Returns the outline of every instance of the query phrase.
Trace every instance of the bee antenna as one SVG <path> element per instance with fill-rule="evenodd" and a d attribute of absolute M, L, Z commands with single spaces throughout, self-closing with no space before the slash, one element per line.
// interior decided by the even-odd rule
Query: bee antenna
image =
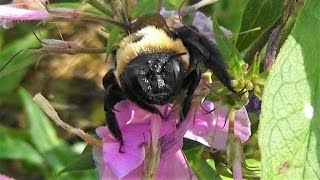
<path fill-rule="evenodd" d="M 23 49 L 15 53 L 11 59 L 7 62 L 6 63 L 0 70 L 1 73 L 9 64 L 13 59 L 23 51 L 26 49 Z"/>

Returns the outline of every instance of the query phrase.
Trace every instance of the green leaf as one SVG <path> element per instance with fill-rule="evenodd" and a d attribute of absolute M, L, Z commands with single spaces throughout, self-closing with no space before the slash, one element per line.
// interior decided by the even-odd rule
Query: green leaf
<path fill-rule="evenodd" d="M 240 60 L 242 59 L 240 54 L 234 45 L 229 37 L 227 37 L 221 29 L 216 19 L 214 17 L 213 19 L 213 29 L 216 37 L 215 38 L 218 48 L 222 55 L 226 62 L 227 61 L 231 61 L 232 57 L 235 56 L 236 56 L 238 60 Z"/>
<path fill-rule="evenodd" d="M 22 99 L 25 108 L 29 119 L 30 133 L 34 143 L 37 148 L 38 149 L 42 152 L 48 151 L 49 150 L 62 144 L 62 143 L 58 138 L 56 133 L 48 118 L 47 117 L 37 105 L 33 102 L 32 98 L 28 92 L 24 89 L 20 88 L 22 89 L 19 89 L 19 94 Z"/>
<path fill-rule="evenodd" d="M 68 172 L 79 171 L 94 169 L 96 168 L 95 163 L 93 159 L 92 152 L 92 146 L 87 145 L 85 149 L 83 151 L 81 155 L 74 160 L 60 172 L 58 173 L 60 174 Z"/>
<path fill-rule="evenodd" d="M 249 0 L 243 12 L 242 17 L 240 31 L 241 32 L 247 31 L 261 26 L 261 30 L 247 33 L 240 34 L 236 42 L 236 46 L 240 52 L 241 52 L 247 48 L 260 36 L 264 33 L 271 27 L 272 27 L 282 14 L 283 7 L 285 0 Z"/>
<path fill-rule="evenodd" d="M 263 99 L 259 139 L 262 156 L 262 179 L 319 179 L 320 175 L 320 103 L 320 93 L 319 89 L 320 71 L 320 64 L 318 63 L 320 55 L 319 47 L 320 37 L 318 34 L 320 27 L 320 0 L 305 0 L 305 6 L 297 20 L 294 29 L 281 49 L 271 72 L 268 78 Z"/>
<path fill-rule="evenodd" d="M 158 1 L 143 0 L 139 0 L 138 2 L 137 0 L 137 5 L 133 12 L 132 11 L 133 17 L 138 17 L 144 14 L 151 14 L 156 12 L 157 2 Z"/>
<path fill-rule="evenodd" d="M 1 126 L 0 127 L 0 150 L 1 148 L 0 155 L 0 159 L 16 159 L 23 160 L 36 165 L 40 165 L 43 163 L 43 159 L 39 153 L 25 140 L 23 133 L 21 133 L 15 132 L 5 127 Z"/>
<path fill-rule="evenodd" d="M 20 53 L 16 56 L 14 58 L 6 68 L 0 72 L 0 82 L 1 86 L 0 91 L 0 95 L 4 95 L 11 92 L 16 88 L 17 88 L 20 82 L 24 76 L 26 72 L 26 67 L 35 61 L 30 60 L 29 57 L 33 51 L 29 50 L 25 50 Z M 27 48 L 31 46 L 35 43 L 37 42 L 37 40 L 32 33 L 22 38 L 9 44 L 2 50 L 1 49 L 0 58 L 0 69 L 2 69 L 8 61 L 10 61 L 17 52 L 27 47 Z"/>
<path fill-rule="evenodd" d="M 21 88 L 19 90 L 19 94 L 21 98 L 27 114 L 28 118 L 29 127 L 29 131 L 31 136 L 31 139 L 35 146 L 38 150 L 43 155 L 50 166 L 57 172 L 64 168 L 64 166 L 70 162 L 70 160 L 74 158 L 75 154 L 63 141 L 58 138 L 55 130 L 47 117 L 37 105 L 33 102 L 32 98 L 28 92 L 25 89 Z"/>
<path fill-rule="evenodd" d="M 184 152 L 187 157 L 189 164 L 192 168 L 198 179 L 204 180 L 208 179 L 209 180 L 221 179 L 220 177 L 217 173 L 215 169 L 215 164 L 213 160 L 211 159 L 205 159 L 203 156 L 203 147 L 201 146 L 196 146 L 198 147 L 191 148 L 187 150 L 184 150 Z"/>
<path fill-rule="evenodd" d="M 114 48 L 114 45 L 118 38 L 120 34 L 120 32 L 119 28 L 115 27 L 114 27 L 110 33 L 110 35 L 107 42 L 107 52 L 110 53 L 114 50 L 115 46 Z"/>

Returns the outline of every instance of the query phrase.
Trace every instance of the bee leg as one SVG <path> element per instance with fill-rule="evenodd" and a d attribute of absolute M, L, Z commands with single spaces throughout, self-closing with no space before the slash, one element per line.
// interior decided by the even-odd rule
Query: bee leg
<path fill-rule="evenodd" d="M 201 77 L 201 69 L 199 68 L 195 68 L 187 75 L 183 83 L 182 88 L 187 90 L 186 97 L 183 101 L 182 104 L 182 108 L 180 116 L 180 122 L 178 123 L 178 127 L 181 123 L 186 117 L 190 109 L 190 108 L 192 101 L 193 95 L 200 81 Z"/>
<path fill-rule="evenodd" d="M 124 139 L 123 141 L 122 133 L 120 129 L 114 113 L 113 111 L 113 107 L 119 102 L 125 99 L 125 97 L 124 93 L 117 83 L 117 82 L 113 73 L 113 70 L 111 70 L 104 76 L 103 80 L 103 84 L 105 89 L 104 104 L 104 108 L 106 120 L 106 123 L 108 128 L 112 134 L 117 140 L 120 143 L 119 152 L 124 152 L 123 149 Z"/>
<path fill-rule="evenodd" d="M 230 90 L 235 93 L 235 91 L 231 84 L 231 79 L 227 71 L 227 68 L 223 59 L 223 58 L 215 44 L 206 37 L 199 33 L 197 28 L 192 26 L 186 26 L 176 30 L 176 36 L 182 40 L 184 45 L 185 45 L 189 52 L 191 61 L 190 64 L 196 66 L 199 60 L 203 62 L 206 67 L 211 70 L 214 75 Z"/>

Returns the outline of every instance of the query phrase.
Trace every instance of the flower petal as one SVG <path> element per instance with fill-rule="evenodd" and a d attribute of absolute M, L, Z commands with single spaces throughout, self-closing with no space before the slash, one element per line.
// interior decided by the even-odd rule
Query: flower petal
<path fill-rule="evenodd" d="M 205 36 L 212 41 L 214 41 L 214 37 L 213 28 L 212 23 L 213 25 L 211 18 L 206 16 L 204 13 L 197 11 L 193 20 L 192 25 L 198 28 L 200 33 Z"/>
<path fill-rule="evenodd" d="M 49 16 L 48 12 L 45 10 L 34 10 L 24 9 L 13 7 L 6 5 L 0 5 L 0 26 L 7 29 L 13 26 L 12 22 L 14 21 L 33 20 L 43 20 L 48 18 Z"/>
<path fill-rule="evenodd" d="M 226 109 L 219 108 L 211 112 L 215 106 L 212 102 L 208 101 L 204 101 L 202 105 L 198 110 L 195 118 L 194 123 L 190 124 L 189 129 L 184 137 L 189 139 L 194 140 L 207 146 L 222 150 L 222 149 L 226 149 L 227 145 L 228 127 L 228 123 L 225 118 L 227 113 Z"/>
<path fill-rule="evenodd" d="M 247 111 L 245 107 L 242 107 L 242 108 L 236 111 L 235 119 L 234 130 L 235 135 L 239 138 L 241 143 L 243 143 L 247 141 L 250 138 L 251 134 L 251 123 L 248 116 Z"/>
<path fill-rule="evenodd" d="M 92 152 L 93 158 L 94 160 L 99 173 L 99 179 L 103 180 L 114 179 L 114 180 L 118 178 L 112 173 L 112 172 L 110 167 L 104 163 L 103 158 L 103 156 L 102 149 L 94 148 L 93 147 Z"/>
<path fill-rule="evenodd" d="M 198 109 L 194 123 L 190 125 L 189 130 L 184 136 L 184 137 L 198 142 L 210 147 L 221 150 L 225 150 L 227 147 L 228 132 L 229 126 L 229 121 L 226 119 L 227 115 L 228 109 L 218 104 L 215 105 L 216 109 L 215 109 L 213 114 L 206 113 L 207 111 L 211 111 L 214 107 L 209 105 L 210 102 L 205 102 L 201 105 L 203 109 Z M 241 109 L 237 110 L 235 115 L 234 132 L 236 136 L 240 139 L 241 143 L 243 143 L 248 140 L 251 135 L 250 122 L 246 109 L 243 106 Z"/>
<path fill-rule="evenodd" d="M 14 180 L 14 178 L 8 177 L 4 175 L 0 174 L 0 180 Z"/>
<path fill-rule="evenodd" d="M 213 122 L 214 124 L 213 118 L 211 113 L 213 113 L 210 111 L 214 110 L 214 104 L 210 101 L 204 101 L 201 106 L 201 108 L 198 108 L 198 109 L 195 116 L 195 121 L 194 119 L 193 124 L 190 124 L 190 127 L 192 127 L 193 134 L 194 133 L 200 136 L 203 135 L 209 134 L 214 126 Z"/>
<path fill-rule="evenodd" d="M 110 167 L 111 171 L 119 178 L 122 178 L 138 167 L 140 165 L 141 165 L 145 157 L 145 150 L 143 145 L 144 141 L 144 135 L 143 133 L 147 131 L 148 126 L 144 125 L 136 125 L 132 126 L 126 126 L 122 129 L 124 142 L 124 146 L 123 147 L 124 153 L 119 152 L 120 146 L 118 142 L 103 143 L 103 159 L 105 164 Z"/>
<path fill-rule="evenodd" d="M 153 114 L 141 108 L 133 102 L 129 100 L 124 100 L 122 101 L 121 101 L 114 106 L 114 112 L 116 115 L 117 120 L 120 128 L 127 124 L 150 123 L 150 116 Z"/>
<path fill-rule="evenodd" d="M 161 158 L 157 174 L 157 179 L 161 180 L 170 179 L 197 179 L 196 175 L 194 173 L 191 168 L 188 164 L 184 155 L 181 150 L 179 150 L 172 156 L 171 156 L 170 160 L 165 160 Z"/>
<path fill-rule="evenodd" d="M 6 5 L 0 5 L 0 20 L 3 21 L 8 21 L 27 20 L 42 20 L 48 18 L 49 14 L 48 14 L 47 10 L 42 9 L 40 10 L 32 10 L 19 8 L 13 7 Z"/>

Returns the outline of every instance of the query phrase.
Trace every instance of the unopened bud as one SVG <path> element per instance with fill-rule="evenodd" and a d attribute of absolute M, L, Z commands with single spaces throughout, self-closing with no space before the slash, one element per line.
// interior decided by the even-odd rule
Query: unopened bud
<path fill-rule="evenodd" d="M 42 48 L 38 49 L 38 52 L 44 52 L 50 54 L 76 54 L 78 50 L 79 49 L 77 44 L 71 41 L 65 41 L 53 39 L 43 39 L 45 40 L 41 40 Z"/>

